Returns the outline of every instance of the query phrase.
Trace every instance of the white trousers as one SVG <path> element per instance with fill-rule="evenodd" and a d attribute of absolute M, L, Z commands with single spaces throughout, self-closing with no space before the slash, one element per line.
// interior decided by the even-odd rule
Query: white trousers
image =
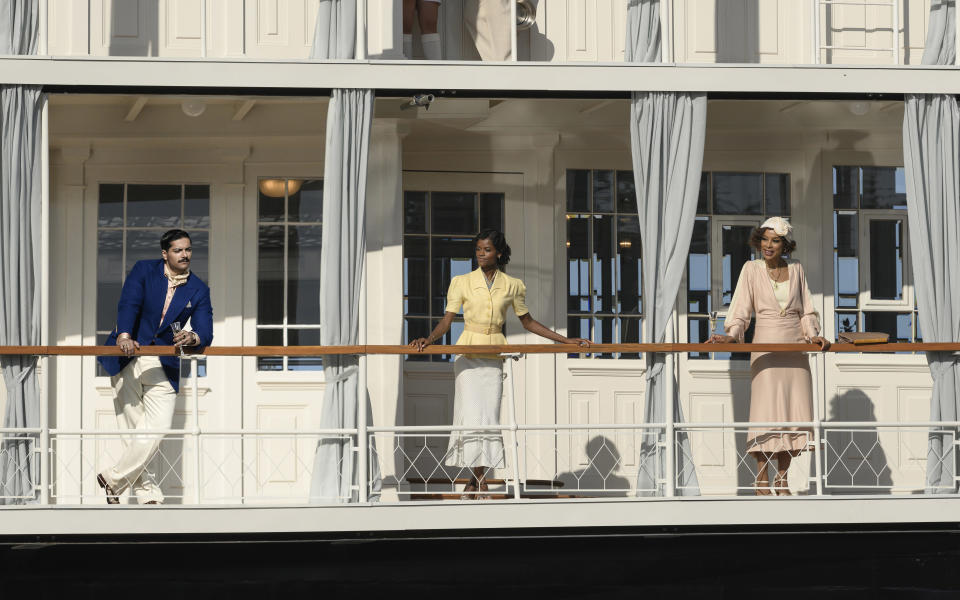
<path fill-rule="evenodd" d="M 467 30 L 475 45 L 480 56 L 483 61 L 506 61 L 511 59 L 512 31 L 510 20 L 512 0 L 464 0 L 463 6 L 464 22 Z"/>
<path fill-rule="evenodd" d="M 114 404 L 120 429 L 141 430 L 170 429 L 172 422 L 176 400 L 176 394 L 165 373 L 157 356 L 140 356 L 131 361 L 120 373 L 112 377 L 111 382 L 115 393 Z M 124 435 L 125 449 L 116 464 L 101 473 L 109 486 L 119 495 L 130 487 L 141 504 L 151 501 L 162 503 L 164 498 L 156 479 L 158 466 L 157 451 L 163 436 L 156 434 Z"/>

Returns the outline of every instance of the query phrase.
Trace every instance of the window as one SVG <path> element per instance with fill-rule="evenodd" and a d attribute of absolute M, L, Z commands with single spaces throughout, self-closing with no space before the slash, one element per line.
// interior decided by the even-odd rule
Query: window
<path fill-rule="evenodd" d="M 183 228 L 190 234 L 193 251 L 191 271 L 208 282 L 208 268 L 210 224 L 209 207 L 209 185 L 102 183 L 98 190 L 98 212 L 97 301 L 96 334 L 97 344 L 103 344 L 116 325 L 117 307 L 126 275 L 138 260 L 161 258 L 160 238 L 168 229 Z M 206 359 L 200 358 L 198 366 L 198 376 L 206 376 Z M 189 377 L 189 362 L 183 362 L 184 375 Z M 98 364 L 96 373 L 101 376 L 107 375 Z"/>
<path fill-rule="evenodd" d="M 315 180 L 266 178 L 259 180 L 258 215 L 257 318 L 257 344 L 279 346 L 320 345 L 320 270 L 323 197 L 323 180 Z M 259 371 L 322 371 L 321 357 L 259 357 L 257 363 Z"/>
<path fill-rule="evenodd" d="M 907 221 L 904 171 L 902 167 L 835 166 L 833 170 L 833 191 L 835 323 L 835 336 L 842 332 L 871 331 L 888 333 L 891 341 L 907 342 L 921 341 L 907 258 Z"/>
<path fill-rule="evenodd" d="M 705 342 L 713 331 L 722 330 L 724 317 L 732 299 L 743 265 L 754 257 L 754 251 L 749 245 L 750 234 L 765 218 L 773 216 L 790 217 L 790 175 L 781 173 L 703 172 L 701 180 L 696 219 L 691 240 L 687 274 L 687 291 L 688 336 L 691 343 Z M 713 359 L 749 359 L 749 353 L 713 353 Z M 690 359 L 709 359 L 710 353 L 688 353 Z M 752 324 L 746 333 L 746 341 L 752 340 L 753 329 Z"/>
<path fill-rule="evenodd" d="M 448 287 L 453 277 L 471 272 L 476 268 L 473 238 L 480 230 L 488 228 L 504 230 L 504 207 L 505 197 L 502 193 L 406 191 L 404 195 L 403 277 L 404 333 L 406 341 L 428 336 L 444 314 Z M 439 344 L 453 344 L 463 331 L 463 316 L 458 316 Z M 407 355 L 406 361 L 452 362 L 454 355 Z"/>
<path fill-rule="evenodd" d="M 641 242 L 633 175 L 632 171 L 597 170 L 572 170 L 567 170 L 566 231 L 567 277 L 567 337 L 583 337 L 597 343 L 639 343 L 642 318 L 641 282 L 642 278 Z M 587 355 L 571 354 L 570 357 L 586 356 L 592 358 L 640 358 L 636 353 L 596 353 Z"/>

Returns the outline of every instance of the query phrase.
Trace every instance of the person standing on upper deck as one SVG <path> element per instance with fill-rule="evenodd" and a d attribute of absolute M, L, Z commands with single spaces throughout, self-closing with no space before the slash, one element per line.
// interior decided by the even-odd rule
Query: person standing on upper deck
<path fill-rule="evenodd" d="M 785 259 L 784 255 L 795 251 L 797 244 L 792 238 L 792 226 L 783 218 L 771 217 L 752 233 L 750 243 L 760 254 L 762 258 L 750 261 L 743 266 L 724 324 L 726 335 L 714 334 L 709 341 L 713 343 L 743 342 L 752 317 L 757 315 L 753 343 L 817 343 L 825 352 L 831 343 L 820 335 L 821 326 L 819 316 L 814 307 L 801 264 L 797 261 Z M 812 420 L 812 391 L 811 374 L 806 354 L 798 352 L 752 352 L 751 357 L 751 387 L 750 422 L 807 422 Z M 777 472 L 773 487 L 777 495 L 790 495 L 787 472 L 793 458 L 808 448 L 812 440 L 811 429 L 792 427 L 753 427 L 747 433 L 747 451 L 757 460 L 758 468 L 755 481 L 756 495 L 770 495 L 768 466 L 772 458 L 777 459 Z"/>
<path fill-rule="evenodd" d="M 509 263 L 511 251 L 503 232 L 487 228 L 474 237 L 475 251 L 478 268 L 470 273 L 454 277 L 448 287 L 446 313 L 428 337 L 414 340 L 409 344 L 420 350 L 441 338 L 449 330 L 455 316 L 463 309 L 464 330 L 456 345 L 506 345 L 503 329 L 507 309 L 511 306 L 526 330 L 556 342 L 589 346 L 590 341 L 579 338 L 567 338 L 552 331 L 534 319 L 525 304 L 526 287 L 521 280 L 507 275 L 502 269 Z M 496 355 L 463 354 L 455 360 L 454 369 L 455 373 L 454 426 L 498 426 L 503 383 L 503 359 Z M 500 431 L 473 431 L 455 431 L 451 433 L 445 465 L 472 469 L 472 478 L 463 491 L 462 499 L 470 499 L 472 494 L 487 492 L 486 475 L 490 469 L 504 467 L 504 451 Z"/>
<path fill-rule="evenodd" d="M 135 356 L 140 347 L 150 345 L 172 345 L 178 348 L 187 347 L 196 353 L 213 341 L 212 312 L 209 287 L 189 270 L 192 253 L 191 239 L 186 231 L 174 229 L 163 234 L 160 241 L 161 259 L 137 261 L 126 278 L 118 305 L 117 325 L 106 341 L 107 346 L 117 345 L 125 356 L 105 356 L 98 359 L 109 375 L 115 393 L 114 406 L 121 429 L 167 429 L 171 428 L 180 376 L 180 358 L 175 356 Z M 108 504 L 119 504 L 118 496 L 131 487 L 140 504 L 161 504 L 164 499 L 152 467 L 162 436 L 142 435 L 125 440 L 125 449 L 115 464 L 97 475 L 98 485 L 106 491 Z M 190 320 L 192 331 L 174 329 Z"/>
<path fill-rule="evenodd" d="M 403 36 L 403 54 L 408 59 L 413 59 L 413 27 L 416 16 L 420 29 L 420 38 L 425 60 L 435 61 L 442 60 L 441 42 L 438 30 L 438 16 L 441 0 L 403 0 L 402 26 Z"/>

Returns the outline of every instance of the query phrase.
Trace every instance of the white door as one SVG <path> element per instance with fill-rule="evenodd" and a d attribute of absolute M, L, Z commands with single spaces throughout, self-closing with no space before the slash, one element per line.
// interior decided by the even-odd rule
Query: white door
<path fill-rule="evenodd" d="M 525 211 L 523 199 L 523 175 L 511 173 L 405 172 L 403 176 L 404 227 L 403 290 L 396 300 L 404 305 L 404 336 L 406 341 L 426 336 L 443 315 L 447 288 L 453 276 L 468 273 L 474 269 L 473 237 L 483 228 L 503 229 L 512 250 L 512 258 L 507 268 L 509 275 L 528 281 L 528 291 L 536 259 L 536 245 L 525 233 Z M 404 362 L 402 423 L 406 425 L 451 425 L 453 416 L 454 382 L 452 356 L 408 357 Z M 448 444 L 448 434 L 405 436 L 403 440 L 381 435 L 377 440 L 381 455 L 394 462 L 399 486 L 404 487 L 409 479 L 449 479 L 458 476 L 457 469 L 444 469 L 441 463 Z M 517 415 L 525 415 L 523 403 L 526 397 L 526 376 L 537 357 L 530 357 L 514 365 Z M 505 328 L 508 343 L 528 343 L 530 337 L 512 315 L 508 314 Z M 454 344 L 463 330 L 462 317 L 458 317 L 442 344 Z M 501 424 L 512 421 L 509 393 L 505 387 L 501 413 Z M 505 434 L 507 468 L 497 472 L 496 477 L 509 476 L 513 460 L 509 450 L 510 434 Z"/>

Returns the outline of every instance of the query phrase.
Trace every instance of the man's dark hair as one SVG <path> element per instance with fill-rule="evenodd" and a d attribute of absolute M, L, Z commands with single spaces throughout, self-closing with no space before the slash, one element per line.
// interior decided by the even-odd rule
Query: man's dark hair
<path fill-rule="evenodd" d="M 504 233 L 496 229 L 484 229 L 477 234 L 474 238 L 474 244 L 482 240 L 489 240 L 496 250 L 500 255 L 498 258 L 498 267 L 502 269 L 509 263 L 511 254 L 511 247 L 507 244 Z"/>
<path fill-rule="evenodd" d="M 181 229 L 171 229 L 164 233 L 160 241 L 160 246 L 163 251 L 167 251 L 173 242 L 179 239 L 186 238 L 192 240 L 187 232 Z"/>

